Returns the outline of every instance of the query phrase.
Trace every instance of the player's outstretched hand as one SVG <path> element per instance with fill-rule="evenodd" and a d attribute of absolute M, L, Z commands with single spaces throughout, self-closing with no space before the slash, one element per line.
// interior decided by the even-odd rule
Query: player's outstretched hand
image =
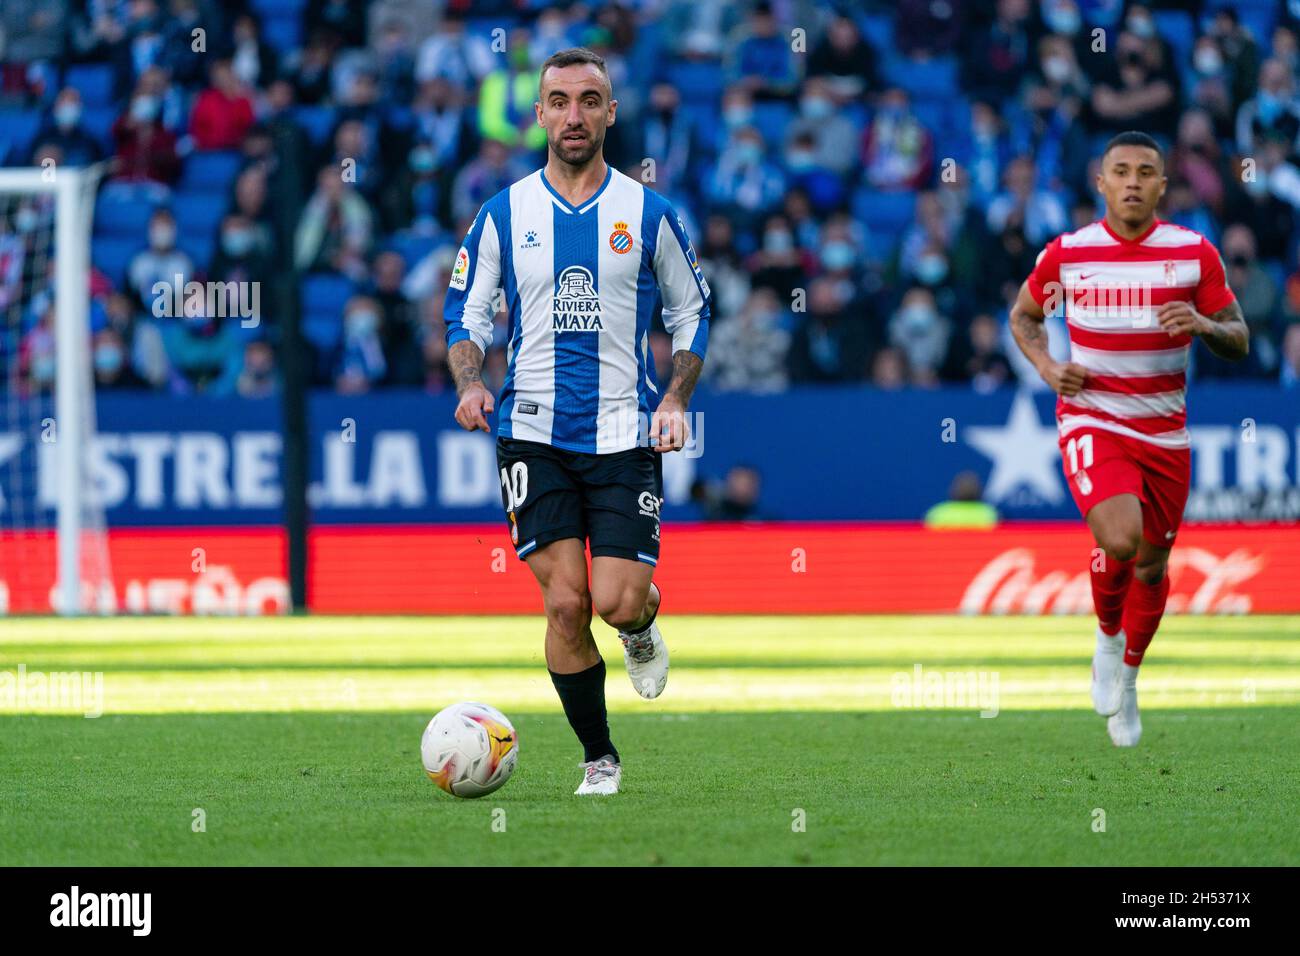
<path fill-rule="evenodd" d="M 679 450 L 684 447 L 688 434 L 684 410 L 678 401 L 671 396 L 666 396 L 652 415 L 648 439 L 653 450 L 660 453 Z"/>
<path fill-rule="evenodd" d="M 1198 335 L 1203 333 L 1209 320 L 1198 312 L 1191 303 L 1184 301 L 1171 301 L 1163 304 L 1157 309 L 1156 316 L 1159 326 L 1172 336 L 1180 334 Z"/>
<path fill-rule="evenodd" d="M 1052 362 L 1043 370 L 1042 375 L 1047 384 L 1059 395 L 1068 397 L 1075 395 L 1082 389 L 1087 373 L 1086 369 L 1082 366 L 1072 362 Z"/>
<path fill-rule="evenodd" d="M 491 429 L 486 419 L 494 410 L 494 401 L 490 392 L 480 383 L 476 382 L 465 389 L 461 396 L 455 412 L 455 419 L 463 428 L 469 431 L 482 430 L 490 434 Z"/>

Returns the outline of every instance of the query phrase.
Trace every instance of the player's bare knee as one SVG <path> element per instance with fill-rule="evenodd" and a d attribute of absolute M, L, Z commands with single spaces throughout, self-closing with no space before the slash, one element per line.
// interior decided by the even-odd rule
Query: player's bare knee
<path fill-rule="evenodd" d="M 624 630 L 641 622 L 644 616 L 648 588 L 644 589 L 633 585 L 607 590 L 596 597 L 595 613 L 608 625 L 619 630 Z"/>
<path fill-rule="evenodd" d="M 548 622 L 554 631 L 563 639 L 576 644 L 585 642 L 592 615 L 591 597 L 585 589 L 570 588 L 553 589 L 546 595 L 546 611 Z"/>
<path fill-rule="evenodd" d="M 1109 558 L 1119 562 L 1128 562 L 1136 557 L 1140 542 L 1140 532 L 1135 532 L 1128 529 L 1119 528 L 1117 529 L 1106 529 L 1097 535 L 1099 544 L 1106 553 Z"/>
<path fill-rule="evenodd" d="M 1165 574 L 1167 569 L 1167 561 L 1162 558 L 1153 560 L 1138 562 L 1134 568 L 1134 576 L 1145 584 L 1150 585 L 1158 584 Z"/>

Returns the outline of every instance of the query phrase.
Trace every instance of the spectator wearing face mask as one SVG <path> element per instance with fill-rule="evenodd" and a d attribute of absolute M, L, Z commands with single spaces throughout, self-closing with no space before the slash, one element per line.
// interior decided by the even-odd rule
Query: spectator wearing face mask
<path fill-rule="evenodd" d="M 1055 192 L 1044 188 L 1037 181 L 1037 168 L 1033 159 L 1028 155 L 1017 158 L 1008 165 L 1004 177 L 1004 190 L 988 205 L 987 226 L 991 233 L 1002 233 L 1015 215 L 1021 224 L 1026 238 L 1031 244 L 1040 247 L 1065 230 L 1068 219 L 1065 204 Z"/>
<path fill-rule="evenodd" d="M 1232 90 L 1232 78 L 1229 67 L 1214 36 L 1207 34 L 1197 39 L 1193 48 L 1190 99 L 1192 104 L 1207 115 L 1212 120 L 1214 137 L 1226 140 L 1234 134 L 1236 110 Z"/>
<path fill-rule="evenodd" d="M 1105 61 L 1108 72 L 1093 86 L 1089 101 L 1094 121 L 1091 125 L 1094 132 L 1118 132 L 1130 129 L 1144 130 L 1170 139 L 1176 131 L 1180 85 L 1177 71 L 1173 68 L 1163 45 L 1154 33 L 1154 23 L 1146 9 L 1135 7 L 1126 21 L 1126 27 L 1117 40 L 1114 60 Z"/>
<path fill-rule="evenodd" d="M 173 286 L 179 284 L 182 288 L 194 272 L 193 262 L 187 254 L 176 247 L 177 229 L 175 219 L 168 209 L 158 209 L 153 213 L 148 226 L 148 248 L 136 254 L 128 268 L 128 285 L 136 294 L 146 311 L 151 311 L 159 295 L 164 295 L 171 299 Z M 157 283 L 165 283 L 167 291 L 154 292 Z"/>
<path fill-rule="evenodd" d="M 791 337 L 785 328 L 786 318 L 782 313 L 782 304 L 770 288 L 755 289 L 737 315 L 715 323 L 710 330 L 711 343 L 714 347 L 714 359 L 706 367 L 706 377 L 711 386 L 719 391 L 738 390 L 760 393 L 769 393 L 784 390 L 788 384 L 787 359 Z"/>
<path fill-rule="evenodd" d="M 920 189 L 929 179 L 932 168 L 932 137 L 911 111 L 907 93 L 899 88 L 891 88 L 882 95 L 879 106 L 864 135 L 861 155 L 867 183 L 874 188 L 887 190 Z"/>
<path fill-rule="evenodd" d="M 798 117 L 788 126 L 786 137 L 787 165 L 796 173 L 813 167 L 844 175 L 855 167 L 859 134 L 857 127 L 841 112 L 831 84 L 824 79 L 813 77 L 805 82 L 800 100 Z M 803 142 L 810 146 L 808 160 L 802 167 L 790 162 L 791 154 L 797 143 Z"/>
<path fill-rule="evenodd" d="M 839 283 L 827 277 L 818 277 L 809 285 L 807 317 L 796 327 L 792 340 L 789 357 L 790 378 L 795 383 L 828 383 L 852 381 L 860 377 L 872 344 L 873 337 L 866 318 L 848 307 Z"/>
<path fill-rule="evenodd" d="M 809 62 L 808 75 L 822 78 L 838 97 L 848 100 L 879 89 L 881 85 L 876 67 L 878 56 L 863 36 L 858 26 L 851 17 L 841 12 L 836 14 L 828 25 L 825 35 L 815 47 Z"/>
<path fill-rule="evenodd" d="M 82 106 L 81 93 L 74 87 L 65 87 L 56 97 L 50 113 L 36 138 L 35 142 L 55 146 L 62 151 L 63 162 L 73 166 L 93 165 L 104 157 L 104 150 L 98 141 L 86 131 L 82 123 Z"/>
<path fill-rule="evenodd" d="M 947 355 L 952 323 L 939 312 L 933 293 L 927 289 L 915 287 L 905 293 L 899 307 L 888 322 L 888 336 L 890 344 L 899 349 L 906 355 L 911 371 L 911 384 L 923 386 L 932 386 L 938 384 L 938 372 Z"/>
<path fill-rule="evenodd" d="M 1227 283 L 1236 296 L 1250 329 L 1250 351 L 1246 362 L 1232 363 L 1219 358 L 1203 348 L 1195 349 L 1193 355 L 1195 374 L 1201 378 L 1237 378 L 1245 376 L 1276 377 L 1279 359 L 1277 334 L 1281 324 L 1281 297 L 1275 282 L 1259 263 L 1256 239 L 1249 227 L 1238 223 L 1225 228 L 1219 247 L 1223 257 Z"/>
<path fill-rule="evenodd" d="M 219 229 L 217 248 L 212 261 L 211 277 L 218 282 L 263 283 L 270 279 L 272 268 L 270 245 L 264 244 L 264 233 L 259 231 L 256 224 L 239 213 L 231 213 L 223 218 Z"/>
<path fill-rule="evenodd" d="M 780 203 L 786 188 L 786 180 L 779 167 L 767 158 L 765 144 L 759 131 L 751 126 L 742 126 L 737 130 L 719 157 L 710 182 L 709 192 L 716 208 L 732 217 L 742 231 L 750 231 L 762 217 Z"/>
<path fill-rule="evenodd" d="M 369 391 L 384 380 L 387 374 L 387 364 L 384 354 L 381 336 L 381 314 L 378 302 L 367 296 L 354 296 L 345 304 L 342 341 L 335 361 L 334 380 L 336 388 L 340 393 L 355 394 Z"/>
<path fill-rule="evenodd" d="M 1215 41 L 1226 63 L 1230 84 L 1233 110 L 1256 93 L 1260 65 L 1260 53 L 1259 48 L 1249 29 L 1243 26 L 1235 10 L 1231 6 L 1225 5 L 1215 11 L 1208 32 Z"/>
<path fill-rule="evenodd" d="M 95 335 L 93 343 L 92 358 L 96 388 L 116 390 L 139 390 L 149 388 L 149 384 L 135 372 L 130 363 L 127 351 L 120 335 L 114 328 L 104 328 Z"/>
<path fill-rule="evenodd" d="M 765 223 L 760 247 L 749 259 L 747 264 L 751 274 L 753 288 L 771 288 L 784 301 L 789 301 L 795 286 L 802 286 L 808 273 L 809 262 L 798 248 L 794 240 L 794 236 L 786 217 L 778 214 L 768 218 Z"/>
<path fill-rule="evenodd" d="M 1300 146 L 1300 104 L 1295 97 L 1294 78 L 1286 65 L 1279 60 L 1271 59 L 1262 64 L 1259 75 L 1259 88 L 1255 96 L 1243 103 L 1236 116 L 1236 140 L 1238 151 L 1246 157 L 1257 153 L 1263 140 L 1271 140 L 1285 144 L 1288 153 Z"/>
<path fill-rule="evenodd" d="M 128 104 L 126 112 L 117 119 L 112 128 L 112 136 L 116 145 L 113 178 L 120 181 L 153 182 L 170 185 L 176 181 L 180 170 L 176 136 L 162 122 L 162 92 L 154 82 L 142 80 Z"/>
<path fill-rule="evenodd" d="M 948 382 L 969 384 L 978 393 L 985 394 L 1002 387 L 1016 384 L 1015 376 L 1009 361 L 1002 349 L 1000 339 L 1001 330 L 997 321 L 989 313 L 980 313 L 973 317 L 964 336 L 955 337 L 941 371 L 941 378 Z"/>

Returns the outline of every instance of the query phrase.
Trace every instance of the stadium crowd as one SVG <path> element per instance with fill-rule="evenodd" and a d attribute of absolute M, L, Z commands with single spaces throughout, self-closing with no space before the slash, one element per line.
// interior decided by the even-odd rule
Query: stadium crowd
<path fill-rule="evenodd" d="M 154 284 L 174 279 L 274 283 L 289 260 L 301 271 L 301 304 L 314 384 L 352 393 L 397 385 L 450 390 L 440 310 L 453 255 L 481 202 L 545 161 L 545 136 L 533 120 L 538 64 L 555 49 L 584 44 L 607 58 L 619 109 L 605 148 L 610 163 L 669 197 L 687 223 L 714 294 L 707 381 L 713 389 L 772 391 L 803 383 L 857 383 L 883 388 L 961 383 L 983 390 L 1039 379 L 1019 356 L 1005 326 L 1008 306 L 1046 241 L 1101 215 L 1093 183 L 1100 143 L 1121 129 L 1145 129 L 1166 144 L 1169 184 L 1160 216 L 1203 232 L 1217 244 L 1253 332 L 1250 361 L 1234 367 L 1198 350 L 1193 375 L 1300 383 L 1300 45 L 1300 0 L 1126 3 L 1121 0 L 971 0 L 829 3 L 806 0 L 636 0 L 596 3 L 490 0 L 5 0 L 0 11 L 0 158 L 8 166 L 109 161 L 96 210 L 91 284 L 95 374 L 101 387 L 266 396 L 278 389 L 280 326 L 273 298 L 263 295 L 251 321 L 214 315 L 198 297 L 177 315 L 160 315 Z M 14 389 L 47 389 L 54 368 L 47 262 L 32 247 L 43 215 L 33 202 L 0 196 L 0 296 Z M 277 195 L 298 182 L 304 211 L 296 223 L 277 222 Z M 658 371 L 671 372 L 670 341 L 661 331 L 652 338 Z M 495 387 L 505 372 L 504 348 L 492 349 L 484 373 Z M 1055 349 L 1066 344 L 1063 324 L 1049 322 Z"/>

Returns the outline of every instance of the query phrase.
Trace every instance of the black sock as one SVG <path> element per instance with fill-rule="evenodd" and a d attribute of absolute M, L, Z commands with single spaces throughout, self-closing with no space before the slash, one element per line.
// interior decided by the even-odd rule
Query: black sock
<path fill-rule="evenodd" d="M 561 700 L 567 719 L 584 748 L 584 761 L 592 761 L 611 754 L 617 763 L 619 756 L 610 739 L 605 700 L 605 687 L 606 669 L 602 658 L 593 666 L 583 671 L 571 674 L 560 674 L 549 672 L 554 686 Z"/>

